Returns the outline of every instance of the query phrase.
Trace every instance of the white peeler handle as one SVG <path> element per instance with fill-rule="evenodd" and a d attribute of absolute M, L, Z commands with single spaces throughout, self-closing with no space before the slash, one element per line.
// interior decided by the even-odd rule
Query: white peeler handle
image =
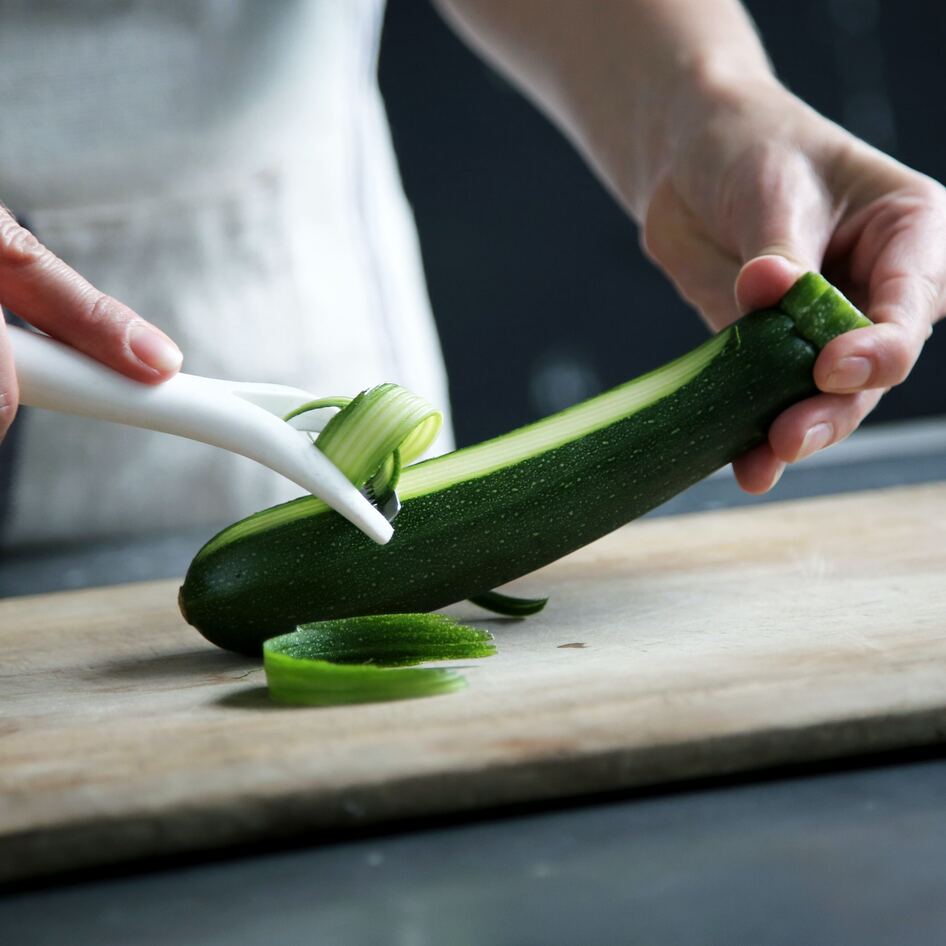
<path fill-rule="evenodd" d="M 330 505 L 381 545 L 393 535 L 390 524 L 327 458 L 278 417 L 234 394 L 227 382 L 181 373 L 158 385 L 143 384 L 127 378 L 83 354 L 47 336 L 8 325 L 22 404 L 155 430 L 207 443 L 253 459 L 289 478 Z"/>

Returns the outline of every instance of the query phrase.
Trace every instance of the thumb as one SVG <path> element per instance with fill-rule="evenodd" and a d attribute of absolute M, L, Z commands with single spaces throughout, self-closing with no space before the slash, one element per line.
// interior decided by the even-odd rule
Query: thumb
<path fill-rule="evenodd" d="M 797 259 L 768 251 L 749 259 L 740 269 L 735 282 L 735 292 L 737 304 L 741 312 L 745 313 L 776 305 L 801 275 L 808 270 L 816 267 L 806 265 Z"/>
<path fill-rule="evenodd" d="M 735 282 L 736 301 L 741 311 L 746 312 L 775 305 L 800 275 L 809 270 L 820 270 L 831 227 L 828 204 L 822 187 L 815 181 L 809 164 L 797 155 L 781 155 L 779 165 L 762 168 L 757 175 L 750 175 L 747 195 L 740 208 L 740 229 L 739 250 L 743 263 Z"/>

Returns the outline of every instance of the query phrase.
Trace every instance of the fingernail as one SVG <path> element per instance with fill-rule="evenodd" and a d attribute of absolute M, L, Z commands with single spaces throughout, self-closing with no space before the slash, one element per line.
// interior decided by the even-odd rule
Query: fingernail
<path fill-rule="evenodd" d="M 768 488 L 770 490 L 776 486 L 782 477 L 787 465 L 783 462 L 780 462 L 775 472 L 773 479 Z"/>
<path fill-rule="evenodd" d="M 818 423 L 810 428 L 806 433 L 796 460 L 803 460 L 819 450 L 827 446 L 831 441 L 833 437 L 833 426 L 827 423 Z"/>
<path fill-rule="evenodd" d="M 870 360 L 862 356 L 851 356 L 841 360 L 836 368 L 827 378 L 826 387 L 835 391 L 847 391 L 861 388 L 866 385 L 870 378 L 872 369 Z"/>
<path fill-rule="evenodd" d="M 132 351 L 139 360 L 152 369 L 161 372 L 175 371 L 182 365 L 183 355 L 176 345 L 161 332 L 150 325 L 138 324 L 131 328 L 128 341 Z"/>

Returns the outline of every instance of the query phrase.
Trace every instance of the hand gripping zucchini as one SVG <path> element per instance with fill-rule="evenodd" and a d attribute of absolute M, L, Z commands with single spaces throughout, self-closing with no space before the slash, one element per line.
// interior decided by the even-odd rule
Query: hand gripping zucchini
<path fill-rule="evenodd" d="M 258 655 L 263 641 L 306 622 L 372 614 L 427 611 L 482 594 L 553 561 L 645 513 L 763 441 L 770 423 L 787 406 L 815 392 L 811 371 L 820 348 L 841 332 L 871 324 L 836 290 L 816 273 L 801 277 L 776 309 L 753 312 L 689 353 L 659 369 L 545 419 L 483 443 L 402 469 L 397 489 L 403 505 L 390 544 L 379 547 L 318 500 L 309 496 L 259 512 L 225 529 L 196 553 L 180 593 L 181 613 L 211 641 L 227 649 Z"/>

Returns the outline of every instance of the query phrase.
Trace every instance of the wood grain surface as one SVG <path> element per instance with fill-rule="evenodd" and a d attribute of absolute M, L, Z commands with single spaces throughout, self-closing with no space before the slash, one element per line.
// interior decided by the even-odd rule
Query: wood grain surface
<path fill-rule="evenodd" d="M 468 604 L 453 611 L 494 631 L 500 655 L 465 665 L 470 687 L 461 693 L 415 701 L 334 708 L 285 708 L 269 703 L 258 663 L 217 650 L 182 622 L 176 608 L 176 583 L 151 583 L 0 600 L 0 879 L 8 880 L 94 865 L 266 839 L 316 837 L 321 831 L 656 783 L 941 741 L 946 729 L 946 484 L 652 520 L 632 525 L 520 583 L 520 590 L 552 596 L 545 613 L 521 622 L 488 618 Z"/>

